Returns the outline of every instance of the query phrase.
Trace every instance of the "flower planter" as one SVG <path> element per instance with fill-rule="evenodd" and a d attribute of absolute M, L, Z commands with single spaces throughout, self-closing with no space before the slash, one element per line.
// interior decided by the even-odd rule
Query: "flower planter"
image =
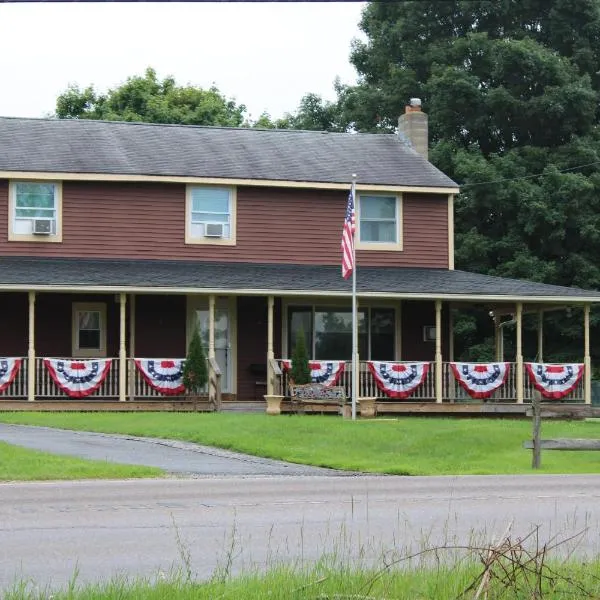
<path fill-rule="evenodd" d="M 377 398 L 373 397 L 366 398 L 360 398 L 359 401 L 360 414 L 361 418 L 374 418 L 376 415 L 376 404 Z"/>
<path fill-rule="evenodd" d="M 266 413 L 270 415 L 281 415 L 281 403 L 284 397 L 280 395 L 264 395 L 265 400 L 267 404 Z"/>

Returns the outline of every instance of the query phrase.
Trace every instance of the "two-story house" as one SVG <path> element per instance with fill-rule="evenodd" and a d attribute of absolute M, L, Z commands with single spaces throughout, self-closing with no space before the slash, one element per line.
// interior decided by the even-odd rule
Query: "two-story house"
<path fill-rule="evenodd" d="M 581 354 L 588 375 L 578 397 L 589 402 L 589 306 L 600 301 L 600 293 L 484 276 L 453 269 L 453 198 L 460 188 L 426 160 L 427 118 L 416 104 L 400 120 L 400 135 L 354 134 L 0 117 L 0 358 L 0 407 L 57 406 L 56 400 L 97 407 L 142 406 L 140 401 L 185 400 L 177 376 L 193 327 L 200 327 L 210 362 L 214 396 L 218 381 L 224 400 L 257 400 L 277 386 L 283 359 L 289 358 L 297 332 L 302 328 L 315 361 L 349 361 L 351 352 L 350 282 L 341 278 L 341 232 L 352 175 L 357 174 L 356 235 L 362 393 L 387 396 L 375 387 L 365 361 L 430 361 L 427 379 L 413 399 L 442 403 L 457 393 L 448 364 L 453 360 L 451 308 L 475 303 L 485 305 L 499 317 L 511 314 L 517 319 L 517 358 L 512 370 L 512 386 L 501 399 L 522 402 L 528 393 L 520 339 L 524 312 L 581 306 L 587 337 Z M 347 364 L 343 381 L 349 385 Z"/>

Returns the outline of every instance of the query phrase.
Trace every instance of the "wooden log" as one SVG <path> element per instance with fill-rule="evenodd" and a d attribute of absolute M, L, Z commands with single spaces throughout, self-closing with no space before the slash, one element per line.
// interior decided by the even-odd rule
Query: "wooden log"
<path fill-rule="evenodd" d="M 570 403 L 560 404 L 543 403 L 541 406 L 541 418 L 548 418 L 571 419 L 583 419 L 593 417 L 600 417 L 600 407 L 596 406 L 591 406 L 580 404 L 574 404 Z M 530 408 L 526 412 L 527 416 L 532 416 L 532 412 Z"/>
<path fill-rule="evenodd" d="M 548 450 L 586 451 L 593 451 L 600 450 L 600 439 L 588 439 L 566 438 L 558 438 L 556 439 L 540 440 L 540 445 L 541 449 Z M 523 447 L 526 449 L 533 449 L 534 445 L 533 441 L 530 440 L 523 442 Z"/>

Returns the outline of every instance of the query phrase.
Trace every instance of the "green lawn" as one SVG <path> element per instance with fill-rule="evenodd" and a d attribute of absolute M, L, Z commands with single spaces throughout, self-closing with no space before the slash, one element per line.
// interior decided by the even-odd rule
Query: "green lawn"
<path fill-rule="evenodd" d="M 0 480 L 5 481 L 54 480 L 66 480 L 100 478 L 115 479 L 145 477 L 158 477 L 164 472 L 157 468 L 116 464 L 103 461 L 93 461 L 55 455 L 23 448 L 0 442 Z"/>
<path fill-rule="evenodd" d="M 522 450 L 522 442 L 531 437 L 531 423 L 527 420 L 422 418 L 379 419 L 354 422 L 331 416 L 288 415 L 275 417 L 262 414 L 184 413 L 24 413 L 0 413 L 0 421 L 93 431 L 109 432 L 184 440 L 305 464 L 378 473 L 425 475 L 531 473 L 531 451 Z M 559 452 L 545 451 L 542 455 L 542 473 L 600 473 L 600 452 Z M 542 427 L 543 437 L 567 437 L 600 438 L 600 422 L 546 421 Z"/>

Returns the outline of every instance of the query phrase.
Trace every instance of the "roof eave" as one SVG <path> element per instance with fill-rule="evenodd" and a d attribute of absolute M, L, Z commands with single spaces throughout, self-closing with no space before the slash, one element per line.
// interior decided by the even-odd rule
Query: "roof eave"
<path fill-rule="evenodd" d="M 351 180 L 336 182 L 314 181 L 302 181 L 270 179 L 237 178 L 194 176 L 139 174 L 114 173 L 66 172 L 15 170 L 0 170 L 0 179 L 54 180 L 67 181 L 143 182 L 218 185 L 239 185 L 263 187 L 302 188 L 337 190 L 346 190 L 351 184 Z M 449 194 L 459 194 L 461 189 L 457 186 L 435 186 L 370 183 L 357 181 L 356 187 L 358 191 L 376 191 L 416 193 Z"/>
<path fill-rule="evenodd" d="M 143 286 L 68 284 L 54 285 L 36 284 L 32 285 L 0 283 L 0 291 L 29 292 L 51 292 L 121 293 L 171 294 L 218 295 L 230 294 L 248 296 L 328 297 L 351 298 L 351 291 L 333 290 L 313 290 L 291 289 L 204 287 L 200 288 L 187 286 Z M 513 303 L 518 302 L 548 304 L 583 304 L 600 303 L 600 296 L 537 295 L 475 294 L 384 292 L 359 292 L 358 296 L 362 298 L 421 300 L 463 301 L 477 303 L 497 302 L 502 303 Z"/>

